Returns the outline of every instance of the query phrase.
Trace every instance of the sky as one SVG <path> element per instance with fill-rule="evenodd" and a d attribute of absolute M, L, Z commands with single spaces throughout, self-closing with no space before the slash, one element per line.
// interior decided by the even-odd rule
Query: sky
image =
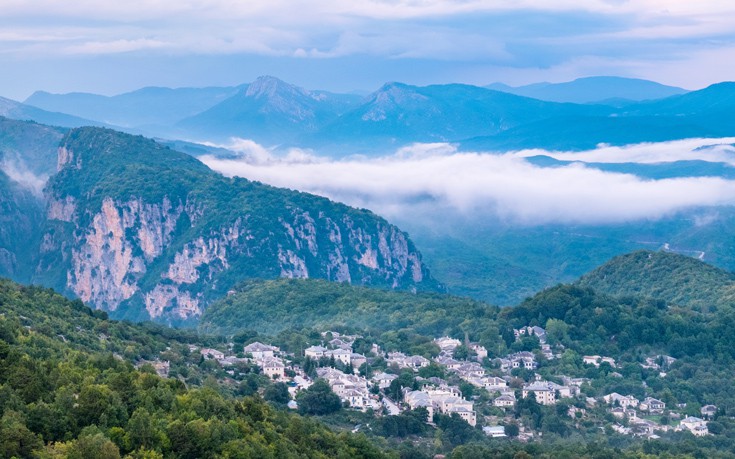
<path fill-rule="evenodd" d="M 480 221 L 487 217 L 498 218 L 512 225 L 561 224 L 611 224 L 642 220 L 656 220 L 693 208 L 735 205 L 735 181 L 717 177 L 691 177 L 651 180 L 628 174 L 607 172 L 588 166 L 585 162 L 657 164 L 686 160 L 698 160 L 735 166 L 735 138 L 696 139 L 615 147 L 605 146 L 582 152 L 547 151 L 536 149 L 505 153 L 459 152 L 450 144 L 417 144 L 402 148 L 392 154 L 377 158 L 354 157 L 338 160 L 317 156 L 310 152 L 294 149 L 285 156 L 278 155 L 250 140 L 237 139 L 226 147 L 241 154 L 236 159 L 199 158 L 211 168 L 229 176 L 240 176 L 278 186 L 310 192 L 352 205 L 369 209 L 392 220 L 404 220 L 430 215 L 452 220 L 452 216 L 462 216 Z M 565 167 L 538 167 L 528 162 L 524 158 L 539 155 L 575 162 Z"/>
<path fill-rule="evenodd" d="M 111 95 L 152 85 L 174 87 L 236 85 L 254 80 L 259 75 L 269 74 L 310 89 L 372 91 L 388 80 L 420 85 L 454 82 L 482 85 L 497 82 L 519 85 L 542 81 L 561 82 L 584 76 L 607 75 L 642 78 L 692 89 L 735 78 L 735 2 L 728 0 L 697 1 L 685 0 L 349 0 L 74 0 L 1 0 L 0 5 L 0 95 L 21 101 L 37 89 L 55 92 L 83 91 Z"/>

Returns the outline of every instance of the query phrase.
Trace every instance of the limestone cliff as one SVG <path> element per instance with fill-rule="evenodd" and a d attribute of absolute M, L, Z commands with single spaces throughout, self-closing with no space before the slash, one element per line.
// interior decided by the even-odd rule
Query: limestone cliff
<path fill-rule="evenodd" d="M 136 319 L 147 318 L 177 323 L 196 319 L 211 301 L 222 296 L 237 283 L 247 278 L 321 278 L 335 281 L 417 291 L 439 289 L 421 261 L 421 257 L 405 233 L 369 211 L 353 209 L 316 196 L 280 189 L 241 179 L 227 179 L 211 171 L 196 160 L 145 139 L 96 128 L 83 128 L 68 133 L 59 150 L 59 170 L 47 188 L 47 223 L 36 273 L 38 277 L 58 280 L 58 286 L 96 307 L 112 312 L 113 316 Z"/>

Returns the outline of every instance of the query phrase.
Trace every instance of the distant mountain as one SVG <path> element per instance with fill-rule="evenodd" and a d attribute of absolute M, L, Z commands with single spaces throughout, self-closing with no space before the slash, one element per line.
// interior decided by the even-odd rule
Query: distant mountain
<path fill-rule="evenodd" d="M 731 122 L 735 114 L 735 83 L 720 83 L 701 90 L 654 101 L 631 104 L 621 108 L 610 108 L 611 112 L 604 116 L 548 116 L 538 120 L 532 120 L 491 135 L 479 136 L 462 140 L 460 144 L 463 150 L 479 150 L 504 151 L 528 148 L 540 148 L 554 150 L 582 150 L 595 148 L 598 144 L 623 145 L 635 143 L 665 141 L 699 137 L 727 137 L 735 135 L 735 124 Z"/>
<path fill-rule="evenodd" d="M 631 174 L 640 177 L 657 180 L 671 178 L 698 177 L 718 177 L 730 180 L 735 180 L 735 166 L 726 163 L 697 160 L 684 160 L 656 164 L 628 163 L 583 163 L 586 167 L 593 168 L 608 172 Z M 561 161 L 545 155 L 541 155 L 525 158 L 530 163 L 542 167 L 561 167 L 576 163 L 574 161 Z"/>
<path fill-rule="evenodd" d="M 607 294 L 619 296 L 639 296 L 660 299 L 683 306 L 692 307 L 699 311 L 708 311 L 719 307 L 735 308 L 735 274 L 707 264 L 693 258 L 677 254 L 664 252 L 639 251 L 617 257 L 582 277 L 577 284 L 583 287 L 588 287 Z"/>
<path fill-rule="evenodd" d="M 726 113 L 731 114 L 735 109 L 735 82 L 723 82 L 712 85 L 700 90 L 659 100 L 638 104 L 623 111 L 625 115 L 637 114 L 663 116 L 713 116 Z"/>
<path fill-rule="evenodd" d="M 735 135 L 735 126 L 728 121 L 735 115 L 735 83 L 723 83 L 692 92 L 644 80 L 610 77 L 592 77 L 559 84 L 540 83 L 519 88 L 496 84 L 491 89 L 459 84 L 434 85 L 422 87 L 390 82 L 368 96 L 307 90 L 269 76 L 263 76 L 249 84 L 232 87 L 191 88 L 147 88 L 111 97 L 80 93 L 57 95 L 38 92 L 27 99 L 27 103 L 119 126 L 127 132 L 163 138 L 203 142 L 225 143 L 233 137 L 247 138 L 269 146 L 313 148 L 320 153 L 335 156 L 358 154 L 384 154 L 414 142 L 454 142 L 464 150 L 504 151 L 527 148 L 581 150 L 594 148 L 601 143 L 616 145 L 673 140 L 696 137 L 717 137 Z M 65 126 L 77 126 L 91 123 L 78 119 L 51 119 L 48 112 L 28 113 L 38 108 L 26 106 L 11 117 L 40 120 Z M 202 148 L 190 145 L 194 154 Z"/>
<path fill-rule="evenodd" d="M 562 116 L 605 115 L 611 112 L 609 108 L 546 102 L 473 86 L 456 84 L 420 87 L 397 83 L 391 83 L 385 85 L 366 99 L 362 105 L 340 117 L 319 131 L 311 140 L 316 140 L 318 145 L 331 143 L 357 145 L 364 148 L 389 147 L 415 142 L 442 142 L 458 140 L 478 135 L 494 135 L 517 126 L 548 118 Z"/>
<path fill-rule="evenodd" d="M 301 135 L 313 132 L 356 105 L 363 98 L 355 95 L 335 94 L 322 91 L 309 91 L 284 82 L 274 77 L 264 76 L 259 78 L 245 89 L 241 89 L 234 95 L 207 110 L 178 122 L 177 127 L 185 130 L 190 137 L 225 139 L 235 136 L 252 139 L 261 142 L 282 144 L 293 141 Z"/>
<path fill-rule="evenodd" d="M 647 142 L 659 142 L 699 137 L 721 137 L 725 131 L 721 128 L 686 117 L 664 116 L 615 116 L 571 116 L 553 117 L 526 123 L 506 130 L 491 136 L 482 136 L 466 139 L 459 142 L 460 148 L 466 151 L 509 151 L 534 148 L 553 150 L 566 150 L 577 151 L 595 149 L 599 144 L 624 145 Z"/>
<path fill-rule="evenodd" d="M 162 129 L 171 126 L 182 119 L 204 111 L 242 90 L 246 85 L 231 87 L 179 88 L 148 87 L 111 97 L 86 93 L 51 94 L 43 91 L 34 92 L 24 103 L 48 110 L 63 112 L 121 127 L 134 128 Z"/>
<path fill-rule="evenodd" d="M 495 90 L 546 101 L 580 103 L 607 103 L 618 104 L 622 101 L 639 101 L 659 99 L 686 93 L 686 89 L 664 85 L 652 81 L 640 79 L 605 76 L 581 78 L 563 83 L 539 83 L 517 87 L 513 87 L 500 83 L 494 83 L 486 87 Z"/>
<path fill-rule="evenodd" d="M 55 126 L 68 127 L 95 126 L 102 126 L 104 123 L 81 118 L 63 113 L 48 111 L 9 99 L 0 97 L 0 116 L 17 120 L 35 121 L 36 122 Z"/>
<path fill-rule="evenodd" d="M 441 289 L 421 261 L 421 256 L 405 233 L 369 211 L 353 209 L 317 196 L 272 187 L 238 178 L 227 179 L 190 156 L 169 149 L 150 140 L 105 129 L 85 128 L 68 132 L 59 149 L 59 172 L 52 177 L 46 189 L 48 203 L 40 253 L 32 281 L 64 291 L 116 316 L 134 319 L 150 318 L 176 324 L 196 319 L 213 299 L 224 296 L 233 285 L 247 278 L 313 277 L 357 284 L 416 291 Z"/>

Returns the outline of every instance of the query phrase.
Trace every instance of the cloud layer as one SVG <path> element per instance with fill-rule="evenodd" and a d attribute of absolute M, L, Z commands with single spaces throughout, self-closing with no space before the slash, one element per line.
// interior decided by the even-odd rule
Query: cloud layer
<path fill-rule="evenodd" d="M 683 159 L 720 159 L 735 160 L 733 149 L 726 146 L 699 150 L 695 147 L 722 143 L 718 140 L 701 139 L 626 147 L 622 149 L 605 148 L 581 153 L 542 152 L 537 150 L 498 155 L 485 153 L 459 153 L 448 144 L 422 144 L 402 149 L 390 156 L 372 159 L 360 158 L 333 160 L 319 157 L 300 150 L 292 150 L 285 156 L 275 156 L 258 144 L 240 140 L 229 147 L 240 150 L 241 158 L 224 160 L 209 156 L 201 159 L 211 168 L 229 176 L 240 176 L 270 184 L 318 194 L 353 205 L 368 208 L 388 217 L 425 214 L 427 210 L 437 209 L 437 219 L 446 218 L 446 211 L 475 218 L 489 216 L 498 217 L 511 223 L 528 225 L 554 223 L 598 224 L 660 218 L 684 209 L 701 206 L 735 205 L 735 181 L 709 177 L 645 180 L 633 175 L 603 172 L 580 163 L 554 168 L 537 167 L 525 161 L 524 156 L 544 154 L 562 159 L 591 158 L 598 162 L 620 162 L 622 155 L 647 163 Z"/>

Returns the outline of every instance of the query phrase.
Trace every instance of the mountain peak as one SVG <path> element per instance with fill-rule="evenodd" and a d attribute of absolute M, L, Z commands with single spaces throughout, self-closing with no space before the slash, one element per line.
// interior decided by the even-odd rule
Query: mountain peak
<path fill-rule="evenodd" d="M 286 93 L 303 95 L 307 95 L 306 91 L 293 85 L 287 83 L 273 76 L 261 76 L 248 86 L 245 93 L 246 97 L 261 98 L 263 97 L 270 98 L 282 93 Z"/>

